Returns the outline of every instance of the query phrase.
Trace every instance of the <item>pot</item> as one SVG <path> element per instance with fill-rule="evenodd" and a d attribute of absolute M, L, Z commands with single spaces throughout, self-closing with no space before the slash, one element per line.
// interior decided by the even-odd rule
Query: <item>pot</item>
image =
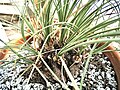
<path fill-rule="evenodd" d="M 107 56 L 112 64 L 112 65 L 117 77 L 118 89 L 119 90 L 120 90 L 120 54 L 117 50 L 116 52 L 115 46 L 114 48 L 113 45 L 110 45 L 104 49 L 107 50 L 111 50 L 108 52 L 103 52 L 104 55 Z M 101 43 L 100 46 L 104 45 L 104 43 Z"/>

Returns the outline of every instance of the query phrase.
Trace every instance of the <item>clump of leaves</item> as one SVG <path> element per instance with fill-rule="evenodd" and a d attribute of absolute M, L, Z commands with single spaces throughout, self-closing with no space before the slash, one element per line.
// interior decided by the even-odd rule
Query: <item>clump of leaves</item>
<path fill-rule="evenodd" d="M 90 60 L 93 55 L 103 51 L 105 47 L 109 45 L 112 41 L 119 41 L 120 39 L 118 36 L 120 35 L 120 28 L 119 24 L 120 18 L 118 12 L 119 14 L 119 6 L 120 2 L 115 0 L 89 0 L 87 3 L 83 4 L 84 0 L 37 0 L 37 2 L 34 1 L 36 0 L 30 0 L 29 3 L 32 3 L 32 14 L 29 12 L 30 10 L 29 6 L 25 6 L 25 11 L 21 16 L 22 21 L 21 28 L 21 33 L 25 42 L 21 47 L 21 49 L 29 50 L 28 51 L 33 54 L 31 54 L 30 58 L 24 57 L 23 59 L 32 59 L 33 62 L 29 64 L 29 66 L 27 70 L 23 72 L 23 74 L 28 70 L 30 73 L 28 83 L 34 71 L 37 71 L 44 80 L 46 84 L 47 85 L 52 87 L 49 82 L 54 80 L 59 82 L 64 88 L 69 89 L 65 82 L 69 79 L 72 81 L 73 86 L 75 90 L 79 90 L 79 86 L 75 83 L 74 77 L 78 71 L 81 66 L 81 62 L 86 60 L 86 65 L 84 71 L 82 79 L 81 77 L 80 89 L 82 90 L 82 85 L 87 69 Z M 26 33 L 32 36 L 28 39 L 25 38 Z M 100 43 L 105 43 L 105 44 L 99 47 L 98 47 Z M 28 43 L 32 38 L 32 45 Z M 26 30 L 25 27 L 25 26 L 29 27 Z M 83 60 L 84 56 L 87 57 Z M 29 32 L 28 31 L 29 28 Z"/>

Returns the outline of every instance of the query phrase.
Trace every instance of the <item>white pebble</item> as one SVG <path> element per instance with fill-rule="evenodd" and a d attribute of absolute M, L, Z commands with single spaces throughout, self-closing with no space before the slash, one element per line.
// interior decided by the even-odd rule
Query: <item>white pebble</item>
<path fill-rule="evenodd" d="M 98 85 L 97 88 L 97 90 L 106 90 L 102 88 L 102 85 Z"/>
<path fill-rule="evenodd" d="M 24 90 L 30 90 L 30 85 L 25 85 Z"/>
<path fill-rule="evenodd" d="M 93 68 L 96 66 L 91 64 L 89 64 L 91 65 L 88 67 Z"/>
<path fill-rule="evenodd" d="M 109 57 L 104 57 L 104 59 L 107 59 Z"/>
<path fill-rule="evenodd" d="M 91 82 L 89 83 L 93 85 L 93 81 L 89 81 Z"/>
<path fill-rule="evenodd" d="M 86 86 L 86 83 L 83 83 L 83 86 Z"/>
<path fill-rule="evenodd" d="M 104 84 L 104 81 L 101 81 L 101 84 Z"/>
<path fill-rule="evenodd" d="M 80 73 L 83 73 L 83 70 L 80 70 Z"/>
<path fill-rule="evenodd" d="M 10 87 L 10 84 L 7 80 L 6 83 L 7 87 Z"/>
<path fill-rule="evenodd" d="M 105 90 L 112 90 L 108 87 L 107 86 Z"/>
<path fill-rule="evenodd" d="M 107 78 L 111 78 L 111 76 L 108 72 L 106 75 Z"/>
<path fill-rule="evenodd" d="M 101 89 L 97 89 L 100 90 L 106 90 L 103 88 L 99 88 Z"/>
<path fill-rule="evenodd" d="M 91 72 L 91 74 L 94 74 L 95 73 L 95 69 L 94 68 Z"/>
<path fill-rule="evenodd" d="M 18 90 L 22 90 L 22 86 L 20 85 L 18 85 L 17 88 Z"/>
<path fill-rule="evenodd" d="M 98 76 L 100 73 L 99 72 L 95 72 L 95 76 Z"/>
<path fill-rule="evenodd" d="M 103 78 L 99 75 L 98 78 L 100 80 Z"/>
<path fill-rule="evenodd" d="M 104 77 L 105 76 L 105 72 L 101 72 L 102 77 Z"/>
<path fill-rule="evenodd" d="M 91 79 L 93 77 L 90 75 L 88 75 L 88 78 Z"/>

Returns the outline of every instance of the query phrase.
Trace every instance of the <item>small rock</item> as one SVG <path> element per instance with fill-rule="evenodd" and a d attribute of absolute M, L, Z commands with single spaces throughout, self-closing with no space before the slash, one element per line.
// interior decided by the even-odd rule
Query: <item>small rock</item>
<path fill-rule="evenodd" d="M 107 78 L 111 78 L 111 76 L 108 72 L 106 75 Z"/>
<path fill-rule="evenodd" d="M 106 87 L 105 90 L 112 90 L 108 87 Z"/>
<path fill-rule="evenodd" d="M 100 80 L 103 78 L 99 75 L 98 78 Z"/>

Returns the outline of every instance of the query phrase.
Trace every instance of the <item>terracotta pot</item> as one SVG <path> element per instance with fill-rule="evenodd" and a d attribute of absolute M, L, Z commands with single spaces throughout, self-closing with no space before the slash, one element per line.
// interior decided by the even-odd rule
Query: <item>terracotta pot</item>
<path fill-rule="evenodd" d="M 119 90 L 120 90 L 120 53 L 118 51 L 114 51 L 116 50 L 115 47 L 114 47 L 111 45 L 110 45 L 104 50 L 113 50 L 109 52 L 103 52 L 103 54 L 105 54 L 109 59 L 112 64 L 113 67 L 117 77 L 118 89 Z M 104 45 L 104 43 L 101 43 L 100 46 Z"/>

